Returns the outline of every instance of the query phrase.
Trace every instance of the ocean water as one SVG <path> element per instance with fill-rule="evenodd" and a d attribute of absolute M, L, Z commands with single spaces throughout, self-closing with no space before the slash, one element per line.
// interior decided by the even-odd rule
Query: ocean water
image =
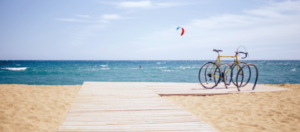
<path fill-rule="evenodd" d="M 26 84 L 49 85 L 70 85 L 81 84 L 85 81 L 114 82 L 185 82 L 198 83 L 198 76 L 199 68 L 208 60 L 202 61 L 175 61 L 169 60 L 171 61 L 0 61 L 0 84 Z M 258 84 L 276 84 L 289 83 L 293 84 L 297 83 L 300 84 L 300 61 L 296 60 L 282 60 L 278 61 L 270 60 L 253 60 L 244 62 L 255 64 L 259 70 Z"/>

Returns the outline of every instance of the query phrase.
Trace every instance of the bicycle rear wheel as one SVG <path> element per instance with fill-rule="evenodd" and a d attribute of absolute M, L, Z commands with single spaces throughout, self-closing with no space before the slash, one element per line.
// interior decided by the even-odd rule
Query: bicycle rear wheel
<path fill-rule="evenodd" d="M 222 77 L 221 72 L 219 66 L 212 62 L 208 62 L 204 64 L 203 64 L 199 71 L 198 75 L 198 79 L 200 83 L 203 87 L 207 89 L 211 89 L 217 86 L 219 82 L 220 82 Z"/>

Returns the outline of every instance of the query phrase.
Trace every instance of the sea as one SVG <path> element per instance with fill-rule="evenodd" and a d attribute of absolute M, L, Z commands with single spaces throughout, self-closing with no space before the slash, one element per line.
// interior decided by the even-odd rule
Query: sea
<path fill-rule="evenodd" d="M 170 82 L 199 83 L 198 78 L 198 73 L 201 66 L 205 63 L 212 60 L 133 60 L 122 61 L 112 60 L 84 60 L 80 61 L 66 60 L 2 60 L 0 63 L 0 84 L 18 84 L 41 85 L 81 85 L 85 81 L 110 82 Z M 300 84 L 300 60 L 248 60 L 243 62 L 255 64 L 258 70 L 258 84 L 281 84 L 285 83 L 296 84 Z"/>

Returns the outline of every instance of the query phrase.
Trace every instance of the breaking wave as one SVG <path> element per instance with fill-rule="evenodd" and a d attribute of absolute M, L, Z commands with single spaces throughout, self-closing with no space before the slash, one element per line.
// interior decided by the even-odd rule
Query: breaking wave
<path fill-rule="evenodd" d="M 6 68 L 1 68 L 4 69 L 14 71 L 22 71 L 27 69 L 27 67 L 8 67 Z"/>

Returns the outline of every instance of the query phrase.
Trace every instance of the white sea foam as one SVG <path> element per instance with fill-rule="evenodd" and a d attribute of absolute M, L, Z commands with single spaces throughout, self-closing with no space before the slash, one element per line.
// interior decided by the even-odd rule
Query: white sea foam
<path fill-rule="evenodd" d="M 99 65 L 102 67 L 108 67 L 108 65 Z"/>
<path fill-rule="evenodd" d="M 296 71 L 296 68 L 295 68 L 290 71 Z"/>
<path fill-rule="evenodd" d="M 8 68 L 3 68 L 1 69 L 5 69 L 13 71 L 22 71 L 27 69 L 27 67 L 6 67 Z"/>
<path fill-rule="evenodd" d="M 171 72 L 173 70 L 161 70 L 167 72 Z"/>
<path fill-rule="evenodd" d="M 156 67 L 162 69 L 164 68 L 168 68 L 166 67 Z"/>
<path fill-rule="evenodd" d="M 158 65 L 162 64 L 166 64 L 166 61 L 162 62 L 157 62 Z"/>
<path fill-rule="evenodd" d="M 201 67 L 197 67 L 191 66 L 193 67 L 187 66 L 188 67 L 180 66 L 179 69 L 184 69 L 182 70 L 189 69 L 197 69 Z"/>
<path fill-rule="evenodd" d="M 102 70 L 109 70 L 111 68 L 99 68 Z"/>

